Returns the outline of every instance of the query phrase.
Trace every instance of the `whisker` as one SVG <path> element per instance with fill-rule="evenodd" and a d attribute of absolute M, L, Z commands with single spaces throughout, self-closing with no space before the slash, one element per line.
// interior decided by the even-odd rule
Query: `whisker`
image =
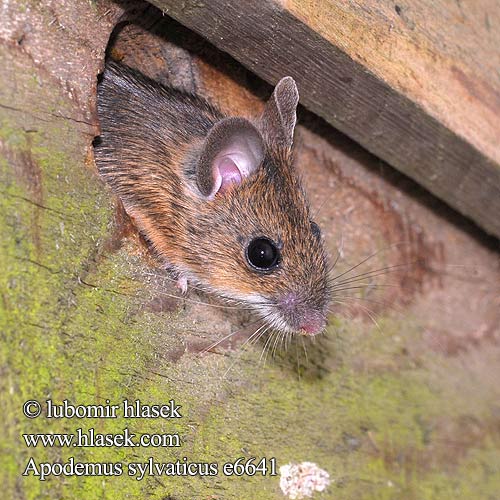
<path fill-rule="evenodd" d="M 307 352 L 306 345 L 303 336 L 300 337 L 304 352 L 306 360 L 306 363 L 309 363 Z"/>
<path fill-rule="evenodd" d="M 365 258 L 357 264 L 348 269 L 340 274 L 332 278 L 336 279 L 343 276 L 348 273 L 357 268 L 380 253 L 389 249 L 393 247 L 403 245 L 408 243 L 403 242 L 399 242 L 399 243 L 392 244 L 388 246 L 378 250 Z"/>
<path fill-rule="evenodd" d="M 245 345 L 255 336 L 257 335 L 257 340 L 260 336 L 260 332 L 265 326 L 266 328 L 266 324 L 265 324 L 261 326 L 245 341 L 245 342 L 241 347 L 237 355 L 231 364 L 224 373 L 222 378 L 224 379 L 236 363 L 236 362 L 240 360 L 242 355 L 243 355 Z M 267 331 L 268 327 L 263 331 Z"/>
<path fill-rule="evenodd" d="M 161 295 L 190 303 L 199 305 L 203 305 L 215 308 L 226 309 L 249 310 L 254 310 L 250 306 L 246 307 L 229 305 L 215 304 L 210 303 L 199 300 L 192 299 L 188 297 L 180 296 L 159 290 L 155 292 Z"/>
<path fill-rule="evenodd" d="M 337 248 L 337 254 L 335 259 L 333 263 L 329 266 L 327 270 L 328 274 L 334 269 L 341 255 L 343 247 L 343 237 L 341 237 L 341 241 L 339 246 Z"/>
<path fill-rule="evenodd" d="M 410 263 L 399 264 L 376 269 L 364 272 L 357 275 L 351 276 L 343 280 L 337 281 L 335 277 L 331 278 L 329 276 L 329 282 L 336 284 L 342 284 L 345 282 L 349 282 L 355 279 L 363 279 L 391 273 L 402 268 L 409 267 L 417 262 L 408 262 Z"/>
<path fill-rule="evenodd" d="M 260 357 L 260 361 L 262 361 L 262 358 L 266 352 L 268 345 L 273 337 L 273 336 L 277 334 L 277 332 L 276 331 L 272 331 L 271 333 L 266 340 L 266 341 L 264 345 L 263 350 Z M 266 364 L 267 358 L 267 353 L 264 358 L 264 365 Z"/>
<path fill-rule="evenodd" d="M 205 354 L 222 343 L 223 342 L 235 335 L 239 333 L 243 330 L 249 326 L 255 325 L 257 323 L 261 321 L 261 319 L 257 319 L 257 320 L 247 325 L 229 333 L 229 334 L 218 340 L 202 351 L 197 355 L 200 356 L 204 354 Z"/>
<path fill-rule="evenodd" d="M 356 285 L 337 288 L 332 288 L 332 293 L 338 292 L 339 291 L 354 290 L 358 289 L 361 290 L 365 290 L 371 288 L 371 289 L 390 288 L 400 288 L 400 285 L 396 284 L 382 284 L 370 283 L 368 284 L 362 284 Z"/>
<path fill-rule="evenodd" d="M 383 335 L 382 329 L 380 327 L 374 316 L 375 314 L 375 312 L 371 310 L 362 304 L 358 304 L 358 306 L 363 308 L 368 316 L 374 324 L 377 329 L 379 332 L 379 334 Z"/>
<path fill-rule="evenodd" d="M 337 295 L 334 297 L 343 299 L 363 301 L 368 302 L 385 307 L 392 308 L 399 313 L 403 312 L 403 309 L 399 308 L 399 309 L 396 308 L 396 304 L 386 301 L 378 300 L 370 298 L 346 295 L 341 296 Z M 335 302 L 341 305 L 347 305 L 346 303 L 339 301 Z M 329 313 L 335 314 L 335 311 L 329 310 Z"/>

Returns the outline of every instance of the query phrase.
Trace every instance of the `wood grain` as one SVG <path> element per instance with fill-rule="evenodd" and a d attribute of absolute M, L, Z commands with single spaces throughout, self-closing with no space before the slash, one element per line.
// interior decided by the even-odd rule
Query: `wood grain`
<path fill-rule="evenodd" d="M 110 32 L 125 14 L 114 0 L 30 2 L 12 0 L 3 3 L 0 30 L 0 403 L 2 414 L 0 445 L 2 498 L 17 500 L 39 497 L 68 499 L 143 498 L 283 500 L 278 476 L 226 477 L 221 467 L 242 457 L 275 457 L 279 466 L 290 461 L 310 460 L 329 472 L 333 483 L 320 498 L 338 500 L 366 498 L 497 498 L 500 487 L 500 427 L 497 420 L 500 397 L 500 324 L 498 255 L 485 237 L 392 169 L 379 167 L 379 160 L 309 113 L 303 113 L 296 137 L 297 164 L 304 176 L 313 211 L 331 256 L 339 255 L 331 279 L 353 279 L 353 290 L 337 290 L 329 330 L 312 343 L 301 337 L 281 346 L 277 335 L 252 344 L 256 318 L 192 287 L 188 296 L 180 296 L 164 264 L 148 252 L 123 212 L 113 210 L 113 196 L 99 178 L 92 157 L 92 142 L 99 129 L 95 105 L 96 84 L 106 50 L 120 54 L 127 63 L 141 62 L 145 69 L 240 113 L 258 114 L 267 85 L 165 15 L 162 30 L 126 26 L 107 47 Z M 88 405 L 120 404 L 125 399 L 160 405 L 174 399 L 184 418 L 174 420 L 110 418 L 91 420 L 26 418 L 21 414 L 24 402 L 33 399 Z M 94 425 L 98 434 L 121 434 L 125 426 L 140 434 L 180 433 L 183 447 L 125 447 L 118 449 L 27 447 L 19 440 L 22 434 L 71 434 Z M 21 477 L 31 456 L 36 464 L 66 463 L 73 454 L 77 463 L 123 463 L 123 475 L 56 477 L 42 483 L 32 471 Z M 191 463 L 217 463 L 218 476 L 129 475 L 127 464 L 172 463 L 185 454 Z M 266 340 L 278 340 L 274 357 Z M 389 274 L 369 273 L 386 268 Z"/>
<path fill-rule="evenodd" d="M 493 72 L 498 55 L 491 24 L 498 12 L 483 10 L 485 34 L 481 33 L 477 12 L 468 26 L 466 17 L 462 19 L 462 31 L 451 16 L 449 5 L 439 17 L 435 8 L 421 4 L 412 10 L 402 4 L 389 9 L 390 4 L 365 1 L 349 7 L 332 2 L 306 1 L 288 1 L 279 3 L 271 0 L 231 3 L 221 0 L 206 2 L 190 1 L 152 0 L 163 12 L 200 34 L 271 84 L 287 73 L 298 82 L 302 104 L 378 156 L 419 183 L 491 234 L 500 236 L 500 123 L 498 117 L 500 106 L 498 72 Z M 474 35 L 478 46 L 485 40 L 480 51 L 474 53 Z M 493 2 L 482 0 L 481 4 L 492 6 Z"/>

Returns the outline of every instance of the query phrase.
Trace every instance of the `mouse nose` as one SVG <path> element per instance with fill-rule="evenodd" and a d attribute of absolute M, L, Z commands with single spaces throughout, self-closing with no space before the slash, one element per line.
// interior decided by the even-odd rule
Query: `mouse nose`
<path fill-rule="evenodd" d="M 326 325 L 326 321 L 323 315 L 316 311 L 309 311 L 304 313 L 299 324 L 299 329 L 306 335 L 313 336 L 318 334 L 322 332 Z"/>
<path fill-rule="evenodd" d="M 280 309 L 291 326 L 297 331 L 305 335 L 312 336 L 316 335 L 322 332 L 326 325 L 326 319 L 324 314 L 313 306 L 311 305 L 305 304 L 299 299 L 297 295 L 293 293 L 289 293 L 283 297 L 279 304 Z"/>

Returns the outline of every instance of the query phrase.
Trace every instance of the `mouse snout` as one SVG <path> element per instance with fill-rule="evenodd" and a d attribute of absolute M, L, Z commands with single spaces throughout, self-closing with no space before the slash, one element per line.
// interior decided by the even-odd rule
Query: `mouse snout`
<path fill-rule="evenodd" d="M 326 325 L 326 319 L 323 311 L 301 301 L 297 295 L 290 293 L 285 296 L 279 303 L 279 307 L 286 321 L 292 329 L 303 334 L 313 336 L 322 332 Z"/>
<path fill-rule="evenodd" d="M 302 315 L 302 319 L 299 323 L 299 329 L 307 335 L 313 336 L 322 332 L 326 325 L 326 321 L 323 315 L 316 311 L 308 311 Z"/>

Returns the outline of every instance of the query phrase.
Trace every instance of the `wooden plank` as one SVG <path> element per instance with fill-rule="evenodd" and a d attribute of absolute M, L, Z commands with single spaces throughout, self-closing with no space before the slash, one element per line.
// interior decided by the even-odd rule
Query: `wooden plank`
<path fill-rule="evenodd" d="M 427 498 L 432 491 L 441 498 L 496 498 L 500 489 L 500 455 L 498 417 L 500 366 L 500 309 L 497 302 L 498 256 L 481 237 L 450 222 L 427 196 L 394 187 L 394 171 L 387 177 L 377 170 L 378 159 L 362 151 L 351 141 L 325 140 L 320 122 L 309 117 L 310 129 L 298 126 L 297 164 L 305 173 L 313 211 L 332 257 L 342 248 L 333 274 L 352 279 L 364 272 L 389 267 L 390 274 L 369 273 L 349 291 L 337 289 L 330 328 L 322 337 L 287 339 L 287 345 L 268 346 L 277 336 L 255 341 L 256 319 L 194 288 L 182 297 L 161 262 L 148 255 L 136 231 L 112 210 L 113 196 L 97 176 L 91 156 L 91 142 L 97 130 L 95 90 L 109 35 L 123 13 L 114 0 L 33 2 L 12 0 L 3 3 L 0 42 L 0 353 L 1 460 L 0 477 L 3 499 L 20 500 L 37 497 L 74 499 L 121 498 L 285 500 L 279 489 L 280 477 L 269 474 L 269 459 L 276 458 L 278 468 L 291 461 L 309 460 L 329 472 L 332 483 L 320 498 Z M 259 107 L 264 85 L 254 85 L 255 95 L 243 86 L 249 75 L 216 51 L 203 48 L 206 59 L 198 57 L 199 40 L 166 17 L 161 36 L 128 37 L 132 53 L 114 45 L 126 62 L 141 61 L 139 69 L 168 77 L 202 95 L 252 115 Z M 142 433 L 170 432 L 183 436 L 181 448 L 125 447 L 119 450 L 26 448 L 19 435 L 44 433 L 73 434 L 76 428 L 92 426 L 95 421 L 69 418 L 24 418 L 22 405 L 31 398 L 58 403 L 105 405 L 106 399 L 122 408 L 123 399 L 158 405 L 174 399 L 184 417 L 176 420 L 143 419 L 103 418 L 98 421 L 98 434 L 121 434 L 125 425 Z M 40 464 L 67 463 L 73 454 L 77 463 L 113 462 L 120 475 L 53 477 L 42 483 L 32 467 L 21 477 L 29 461 L 40 471 Z M 133 473 L 130 463 L 162 467 L 186 453 L 191 463 L 217 463 L 218 476 L 176 476 Z M 225 477 L 222 465 L 250 455 L 267 459 L 267 475 Z"/>
<path fill-rule="evenodd" d="M 500 237 L 500 122 L 498 116 L 500 105 L 498 72 L 493 69 L 499 58 L 496 49 L 500 43 L 498 32 L 490 28 L 499 12 L 492 9 L 493 2 L 486 0 L 479 2 L 485 20 L 481 29 L 476 11 L 469 26 L 466 13 L 461 32 L 453 23 L 451 6 L 444 6 L 442 15 L 432 6 L 408 9 L 403 5 L 389 8 L 389 3 L 367 1 L 349 6 L 342 2 L 294 1 L 253 0 L 229 3 L 224 0 L 198 1 L 151 0 L 164 12 L 204 37 L 264 79 L 273 84 L 286 73 L 296 78 L 304 105 L 379 157 L 406 174 L 490 233 Z M 480 60 L 476 62 L 473 49 L 477 44 Z M 475 71 L 484 63 L 484 69 Z"/>

